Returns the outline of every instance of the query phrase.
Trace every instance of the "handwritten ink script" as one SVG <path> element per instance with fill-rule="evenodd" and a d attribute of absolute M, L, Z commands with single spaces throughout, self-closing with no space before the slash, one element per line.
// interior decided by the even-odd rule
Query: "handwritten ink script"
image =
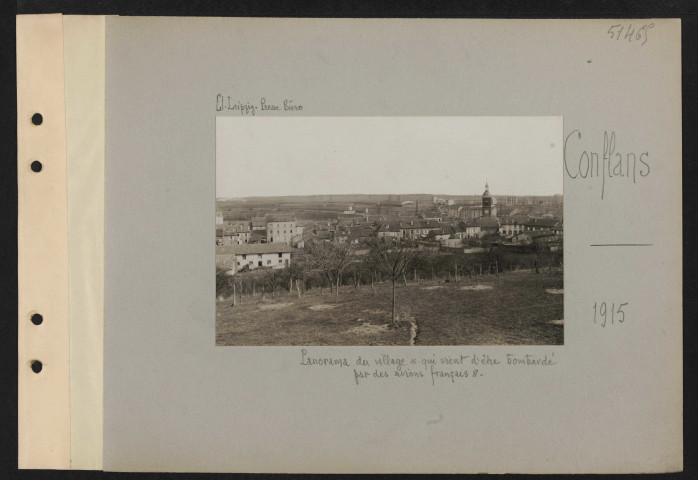
<path fill-rule="evenodd" d="M 265 96 L 255 102 L 243 101 L 238 100 L 231 97 L 218 94 L 216 97 L 216 111 L 230 111 L 238 113 L 242 116 L 254 116 L 259 112 L 271 113 L 298 112 L 303 110 L 303 105 L 298 103 L 291 99 L 284 99 L 278 102 L 269 100 Z"/>
<path fill-rule="evenodd" d="M 614 302 L 609 305 L 606 301 L 601 303 L 595 302 L 593 306 L 594 315 L 593 318 L 593 323 L 597 325 L 597 316 L 598 318 L 598 325 L 605 328 L 610 319 L 610 325 L 624 322 L 626 317 L 623 308 L 629 305 L 629 302 L 619 303 Z"/>
<path fill-rule="evenodd" d="M 633 26 L 632 23 L 627 25 L 619 24 L 611 25 L 607 32 L 610 38 L 617 41 L 621 39 L 630 43 L 635 42 L 640 44 L 643 47 L 648 40 L 648 33 L 655 25 L 654 23 L 644 24 L 640 26 Z"/>
<path fill-rule="evenodd" d="M 356 385 L 374 381 L 399 381 L 414 382 L 423 381 L 430 382 L 432 386 L 442 383 L 455 383 L 480 378 L 487 375 L 488 370 L 492 368 L 521 368 L 550 367 L 557 364 L 553 352 L 544 355 L 530 354 L 475 354 L 471 353 L 452 355 L 396 355 L 385 353 L 366 355 L 359 355 L 355 357 L 314 355 L 306 349 L 300 349 L 300 365 L 311 368 L 333 368 L 343 370 L 352 376 Z"/>
<path fill-rule="evenodd" d="M 632 181 L 633 184 L 650 175 L 651 171 L 649 160 L 650 155 L 648 151 L 642 152 L 616 151 L 616 136 L 614 131 L 604 131 L 602 142 L 596 144 L 596 148 L 586 148 L 581 130 L 574 130 L 565 137 L 563 153 L 564 168 L 567 176 L 575 181 L 594 180 L 600 181 L 601 191 L 601 199 L 605 198 L 607 187 L 606 183 L 612 181 Z"/>

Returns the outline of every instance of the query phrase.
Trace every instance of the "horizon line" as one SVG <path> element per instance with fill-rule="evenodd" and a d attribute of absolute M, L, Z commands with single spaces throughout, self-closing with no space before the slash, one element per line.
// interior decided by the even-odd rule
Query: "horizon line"
<path fill-rule="evenodd" d="M 482 193 L 468 194 L 446 194 L 442 193 L 438 194 L 428 193 L 311 193 L 307 194 L 291 194 L 269 195 L 226 196 L 216 196 L 216 199 L 226 198 L 231 199 L 262 198 L 291 197 L 326 196 L 357 196 L 361 195 L 366 196 L 419 196 L 452 197 L 475 196 L 482 196 Z M 496 194 L 492 193 L 492 197 L 503 196 L 528 197 L 559 196 L 563 196 L 563 193 L 539 194 L 508 194 L 504 193 Z"/>

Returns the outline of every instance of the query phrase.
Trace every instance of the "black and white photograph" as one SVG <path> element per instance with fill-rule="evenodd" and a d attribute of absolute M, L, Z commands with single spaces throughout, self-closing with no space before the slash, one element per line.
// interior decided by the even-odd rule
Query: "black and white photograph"
<path fill-rule="evenodd" d="M 215 204 L 216 346 L 289 346 L 293 345 L 380 346 L 500 345 L 564 345 L 562 117 L 292 117 L 228 116 L 216 118 L 216 199 Z"/>

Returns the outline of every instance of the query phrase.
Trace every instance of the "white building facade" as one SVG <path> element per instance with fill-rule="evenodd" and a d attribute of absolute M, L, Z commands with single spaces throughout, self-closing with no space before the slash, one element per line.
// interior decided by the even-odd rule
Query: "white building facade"
<path fill-rule="evenodd" d="M 296 222 L 294 221 L 270 221 L 266 223 L 267 243 L 285 243 L 290 244 L 293 237 L 298 234 Z"/>
<path fill-rule="evenodd" d="M 263 267 L 269 268 L 280 269 L 288 267 L 291 263 L 291 253 L 293 249 L 288 245 L 284 243 L 267 243 L 263 244 L 251 244 L 216 246 L 216 263 L 217 267 L 224 268 L 235 273 L 246 267 L 251 270 Z"/>

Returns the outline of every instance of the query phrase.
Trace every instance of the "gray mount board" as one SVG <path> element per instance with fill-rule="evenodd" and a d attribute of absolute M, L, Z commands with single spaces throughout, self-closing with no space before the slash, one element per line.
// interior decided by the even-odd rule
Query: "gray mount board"
<path fill-rule="evenodd" d="M 645 44 L 609 38 L 612 25 L 643 22 L 615 20 L 337 20 L 108 17 L 106 33 L 106 129 L 104 470 L 287 472 L 536 472 L 645 472 L 681 469 L 681 209 L 680 22 L 654 19 Z M 564 116 L 564 138 L 576 130 L 575 162 L 583 149 L 602 151 L 604 132 L 615 132 L 617 152 L 649 152 L 653 175 L 634 183 L 617 179 L 606 182 L 603 200 L 600 179 L 565 178 L 565 345 L 560 347 L 478 347 L 469 353 L 554 354 L 558 364 L 551 369 L 495 370 L 479 382 L 437 386 L 394 382 L 356 386 L 350 372 L 300 367 L 300 347 L 214 347 L 214 237 L 216 96 L 220 94 L 258 105 L 262 97 L 278 103 L 290 98 L 305 107 L 294 116 Z M 592 304 L 603 301 L 629 302 L 629 313 L 623 328 L 602 328 L 591 323 Z M 370 348 L 314 347 L 314 355 L 355 357 L 379 352 Z M 654 244 L 649 250 L 593 248 L 591 244 L 626 241 Z M 420 355 L 460 354 L 462 347 L 428 347 Z M 392 354 L 410 351 L 396 346 Z"/>

